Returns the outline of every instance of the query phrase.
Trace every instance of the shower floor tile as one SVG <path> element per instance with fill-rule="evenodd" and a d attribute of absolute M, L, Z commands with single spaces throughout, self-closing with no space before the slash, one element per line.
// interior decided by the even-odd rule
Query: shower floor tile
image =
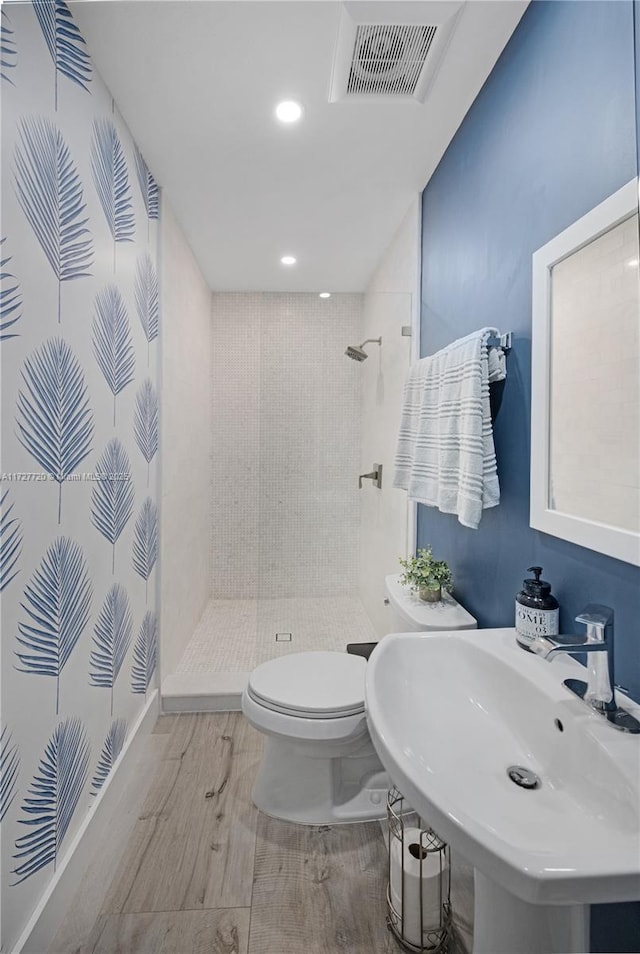
<path fill-rule="evenodd" d="M 198 672 L 221 672 L 248 671 L 255 665 L 257 620 L 257 600 L 211 600 L 207 605 L 196 629 L 177 667 L 177 673 Z"/>
<path fill-rule="evenodd" d="M 345 651 L 347 643 L 374 641 L 377 636 L 360 600 L 346 597 L 308 598 L 237 600 L 210 600 L 177 668 L 176 673 L 231 672 L 249 672 L 258 664 L 281 655 L 297 652 L 317 650 Z M 276 641 L 276 633 L 283 634 L 291 633 L 291 641 Z"/>

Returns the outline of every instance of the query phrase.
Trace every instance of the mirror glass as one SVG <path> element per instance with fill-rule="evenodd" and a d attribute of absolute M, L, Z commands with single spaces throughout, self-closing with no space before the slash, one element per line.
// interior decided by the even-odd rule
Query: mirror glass
<path fill-rule="evenodd" d="M 640 566 L 640 298 L 638 181 L 634 179 L 533 254 L 531 527 Z"/>
<path fill-rule="evenodd" d="M 638 236 L 638 217 L 633 215 L 553 266 L 550 277 L 551 310 L 550 321 L 550 437 L 548 505 L 551 509 L 634 532 L 640 531 L 640 399 L 639 334 L 640 294 Z"/>

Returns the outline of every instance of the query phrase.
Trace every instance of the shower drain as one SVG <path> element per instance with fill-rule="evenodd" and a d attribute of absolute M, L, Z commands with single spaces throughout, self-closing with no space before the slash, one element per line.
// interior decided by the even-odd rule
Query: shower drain
<path fill-rule="evenodd" d="M 522 766 L 512 765 L 507 769 L 507 773 L 510 779 L 518 786 L 527 789 L 538 789 L 541 785 L 541 780 L 534 772 Z"/>

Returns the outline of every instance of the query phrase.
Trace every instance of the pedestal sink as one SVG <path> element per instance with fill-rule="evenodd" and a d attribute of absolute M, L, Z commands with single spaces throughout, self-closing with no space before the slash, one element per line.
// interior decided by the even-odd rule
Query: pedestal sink
<path fill-rule="evenodd" d="M 584 675 L 585 670 L 573 659 L 561 656 L 551 663 L 518 648 L 513 628 L 449 633 L 393 634 L 383 639 L 369 661 L 366 680 L 367 717 L 372 740 L 394 783 L 423 818 L 474 866 L 476 884 L 474 954 L 580 954 L 588 950 L 589 903 L 640 900 L 640 737 L 619 732 L 562 686 L 562 679 Z M 638 718 L 640 706 L 621 696 L 624 706 Z"/>

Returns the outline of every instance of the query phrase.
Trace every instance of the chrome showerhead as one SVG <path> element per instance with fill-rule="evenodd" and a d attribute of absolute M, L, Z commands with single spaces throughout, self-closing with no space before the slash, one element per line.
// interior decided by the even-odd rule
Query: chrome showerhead
<path fill-rule="evenodd" d="M 345 351 L 345 355 L 358 362 L 362 362 L 368 358 L 368 355 L 364 349 L 364 345 L 368 343 L 376 343 L 381 345 L 382 339 L 381 337 L 376 339 L 368 339 L 358 346 L 348 346 Z"/>
<path fill-rule="evenodd" d="M 348 346 L 345 352 L 347 356 L 356 361 L 361 362 L 367 359 L 368 355 L 361 346 Z"/>

